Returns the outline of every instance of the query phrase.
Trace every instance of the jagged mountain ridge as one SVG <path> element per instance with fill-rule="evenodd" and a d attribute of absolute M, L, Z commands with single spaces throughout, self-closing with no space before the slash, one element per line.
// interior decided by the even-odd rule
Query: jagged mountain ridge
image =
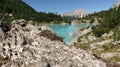
<path fill-rule="evenodd" d="M 64 17 L 75 18 L 82 18 L 86 16 L 86 11 L 82 9 L 78 10 L 74 10 L 73 12 L 68 12 L 67 14 L 67 12 L 61 15 Z"/>

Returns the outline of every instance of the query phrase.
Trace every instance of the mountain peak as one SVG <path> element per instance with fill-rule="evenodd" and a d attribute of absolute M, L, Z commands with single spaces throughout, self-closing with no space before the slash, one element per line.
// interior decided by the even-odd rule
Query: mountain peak
<path fill-rule="evenodd" d="M 80 10 L 75 10 L 72 12 L 70 12 L 62 14 L 62 16 L 68 17 L 81 18 L 85 17 L 86 13 L 86 11 L 82 9 L 78 9 Z"/>
<path fill-rule="evenodd" d="M 120 5 L 120 0 L 116 0 L 118 1 L 112 6 L 112 8 L 117 7 L 119 7 Z"/>

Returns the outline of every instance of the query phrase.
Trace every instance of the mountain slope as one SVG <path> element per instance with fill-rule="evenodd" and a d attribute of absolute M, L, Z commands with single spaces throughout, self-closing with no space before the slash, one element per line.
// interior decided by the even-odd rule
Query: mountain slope
<path fill-rule="evenodd" d="M 92 31 L 83 36 L 81 36 L 78 38 L 76 43 L 74 43 L 74 47 L 75 45 L 78 49 L 79 48 L 83 49 L 87 51 L 91 51 L 96 57 L 101 58 L 110 62 L 112 62 L 119 65 L 120 59 L 119 60 L 120 56 L 120 55 L 117 54 L 120 54 L 118 50 L 120 50 L 120 6 L 116 6 L 116 7 L 113 8 L 112 6 L 109 10 L 97 12 L 98 13 L 90 14 L 90 15 L 85 17 L 84 20 L 87 20 L 94 19 L 94 21 L 92 20 L 91 24 L 93 21 L 94 23 L 96 19 L 99 23 L 97 26 L 93 27 L 92 26 Z M 120 66 L 107 66 L 110 67 L 120 67 Z M 118 5 L 118 1 L 117 4 Z"/>
<path fill-rule="evenodd" d="M 18 19 L 32 20 L 39 21 L 44 21 L 48 22 L 53 21 L 62 21 L 63 19 L 61 16 L 53 13 L 46 14 L 48 13 L 40 12 L 40 13 L 36 11 L 31 7 L 25 3 L 21 0 L 0 0 L 0 18 L 3 18 L 4 16 L 4 20 L 11 21 L 9 20 Z"/>
<path fill-rule="evenodd" d="M 37 13 L 35 10 L 21 0 L 2 0 L 0 1 L 1 7 L 0 5 L 1 9 L 2 9 L 4 10 L 0 10 L 0 12 L 13 13 L 24 13 L 22 12 L 28 13 L 32 12 Z"/>
<path fill-rule="evenodd" d="M 32 16 L 36 16 L 34 15 L 38 13 L 32 8 L 25 3 L 21 0 L 1 0 L 0 3 L 0 13 L 5 14 L 14 14 L 12 15 L 16 17 L 14 18 L 26 18 L 24 19 L 32 18 Z"/>
<path fill-rule="evenodd" d="M 84 20 L 92 19 L 96 20 L 95 19 L 100 23 L 99 26 L 92 28 L 94 29 L 93 32 L 94 32 L 96 36 L 100 37 L 102 34 L 107 33 L 111 30 L 115 29 L 119 27 L 120 27 L 120 18 L 119 20 L 120 16 L 120 6 L 112 8 L 108 9 L 110 10 L 102 11 L 97 13 L 91 14 L 84 18 Z M 94 20 L 93 22 L 95 22 Z"/>

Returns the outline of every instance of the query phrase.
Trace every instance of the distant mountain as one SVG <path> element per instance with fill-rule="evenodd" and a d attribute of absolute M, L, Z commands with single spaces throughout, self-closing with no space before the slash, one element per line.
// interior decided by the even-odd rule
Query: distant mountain
<path fill-rule="evenodd" d="M 77 18 L 82 18 L 86 16 L 86 11 L 82 9 L 80 10 L 76 10 L 72 12 L 62 14 L 63 17 L 67 17 L 72 19 Z"/>
<path fill-rule="evenodd" d="M 24 2 L 22 1 L 24 0 L 0 0 L 0 19 L 3 18 L 3 20 L 8 21 L 16 19 L 19 19 L 32 20 L 40 22 L 44 22 L 59 21 L 63 21 L 64 19 L 59 15 L 53 13 L 49 13 L 39 12 L 35 11 L 32 7 L 28 5 Z"/>

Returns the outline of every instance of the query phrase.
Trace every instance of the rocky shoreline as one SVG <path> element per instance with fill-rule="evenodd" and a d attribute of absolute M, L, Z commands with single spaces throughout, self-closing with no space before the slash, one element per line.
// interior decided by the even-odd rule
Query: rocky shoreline
<path fill-rule="evenodd" d="M 73 46 L 70 46 L 72 47 L 66 45 L 58 39 L 54 40 L 52 40 L 47 37 L 41 35 L 42 31 L 44 31 L 41 27 L 40 25 L 33 25 L 29 23 L 28 23 L 24 20 L 17 20 L 12 22 L 8 31 L 4 31 L 2 27 L 0 27 L 0 55 L 4 60 L 4 62 L 1 61 L 1 67 L 107 67 L 107 64 L 103 61 L 101 59 L 97 59 L 92 53 L 89 53 L 81 49 L 78 49 Z M 55 37 L 54 35 L 53 38 Z M 51 33 L 50 35 L 52 35 Z"/>

